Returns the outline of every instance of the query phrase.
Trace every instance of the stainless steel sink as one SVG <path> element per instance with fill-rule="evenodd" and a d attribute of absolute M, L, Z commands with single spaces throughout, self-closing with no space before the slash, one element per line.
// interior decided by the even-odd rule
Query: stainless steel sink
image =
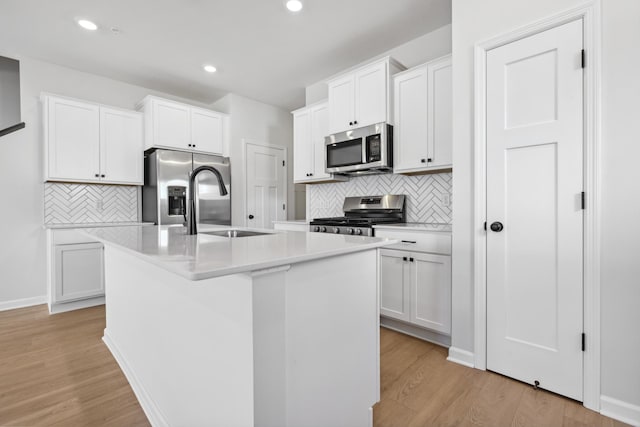
<path fill-rule="evenodd" d="M 247 237 L 264 235 L 273 234 L 269 233 L 254 231 L 229 229 L 228 230 L 210 231 L 204 232 L 200 232 L 200 234 L 204 234 L 222 237 L 232 238 L 241 237 Z"/>

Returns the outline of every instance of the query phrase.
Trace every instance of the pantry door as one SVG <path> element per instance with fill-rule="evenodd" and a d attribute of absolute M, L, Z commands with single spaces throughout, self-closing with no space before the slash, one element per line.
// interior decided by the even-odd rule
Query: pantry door
<path fill-rule="evenodd" d="M 505 375 L 578 400 L 583 399 L 583 361 L 582 350 L 583 312 L 583 214 L 581 203 L 583 184 L 583 76 L 582 62 L 583 36 L 582 20 L 577 20 L 487 51 L 487 158 L 487 368 Z"/>
<path fill-rule="evenodd" d="M 281 147 L 259 145 L 251 143 L 246 143 L 246 176 L 247 214 L 246 223 L 248 227 L 265 228 L 273 228 L 273 221 L 286 220 L 286 200 L 287 196 L 285 159 L 287 151 Z"/>

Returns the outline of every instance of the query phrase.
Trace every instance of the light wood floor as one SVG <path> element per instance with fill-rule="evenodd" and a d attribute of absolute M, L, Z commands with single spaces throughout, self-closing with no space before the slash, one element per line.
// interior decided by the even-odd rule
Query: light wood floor
<path fill-rule="evenodd" d="M 382 328 L 381 333 L 381 400 L 374 408 L 374 427 L 463 426 L 478 426 L 497 427 L 504 426 L 577 427 L 581 426 L 617 427 L 626 425 L 584 408 L 580 403 L 542 390 L 535 390 L 530 386 L 494 373 L 470 368 L 446 361 L 447 349 Z"/>
<path fill-rule="evenodd" d="M 120 369 L 101 340 L 105 323 L 103 306 L 50 316 L 45 305 L 0 312 L 0 426 L 112 426 L 133 427 L 150 425 Z M 585 409 L 578 403 L 531 387 L 492 373 L 475 370 L 447 362 L 445 349 L 386 329 L 381 329 L 381 401 L 374 408 L 375 427 L 452 426 L 600 426 L 615 427 L 624 425 Z"/>

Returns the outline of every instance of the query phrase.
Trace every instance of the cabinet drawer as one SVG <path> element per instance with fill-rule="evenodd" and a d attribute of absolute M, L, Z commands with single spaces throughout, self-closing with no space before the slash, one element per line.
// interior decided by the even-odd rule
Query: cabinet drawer
<path fill-rule="evenodd" d="M 97 242 L 97 239 L 87 236 L 75 229 L 59 229 L 57 230 L 51 230 L 52 238 L 52 244 L 55 245 L 78 244 L 79 243 L 93 243 Z"/>
<path fill-rule="evenodd" d="M 435 253 L 449 255 L 451 254 L 451 237 L 449 233 L 435 232 L 407 231 L 384 229 L 375 229 L 375 237 L 390 238 L 401 240 L 398 244 L 389 245 L 388 248 L 393 249 L 414 251 Z"/>

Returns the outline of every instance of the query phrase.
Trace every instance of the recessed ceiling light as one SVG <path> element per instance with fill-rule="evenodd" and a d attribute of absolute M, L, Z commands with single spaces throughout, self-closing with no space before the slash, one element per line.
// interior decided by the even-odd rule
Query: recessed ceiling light
<path fill-rule="evenodd" d="M 213 73 L 217 71 L 217 68 L 215 66 L 211 65 L 206 65 L 203 67 L 206 72 Z"/>
<path fill-rule="evenodd" d="M 299 12 L 303 7 L 303 3 L 299 0 L 287 0 L 286 5 L 287 9 L 292 12 Z"/>
<path fill-rule="evenodd" d="M 78 25 L 87 30 L 93 31 L 97 30 L 98 26 L 93 22 L 88 20 L 82 19 L 77 20 Z"/>

